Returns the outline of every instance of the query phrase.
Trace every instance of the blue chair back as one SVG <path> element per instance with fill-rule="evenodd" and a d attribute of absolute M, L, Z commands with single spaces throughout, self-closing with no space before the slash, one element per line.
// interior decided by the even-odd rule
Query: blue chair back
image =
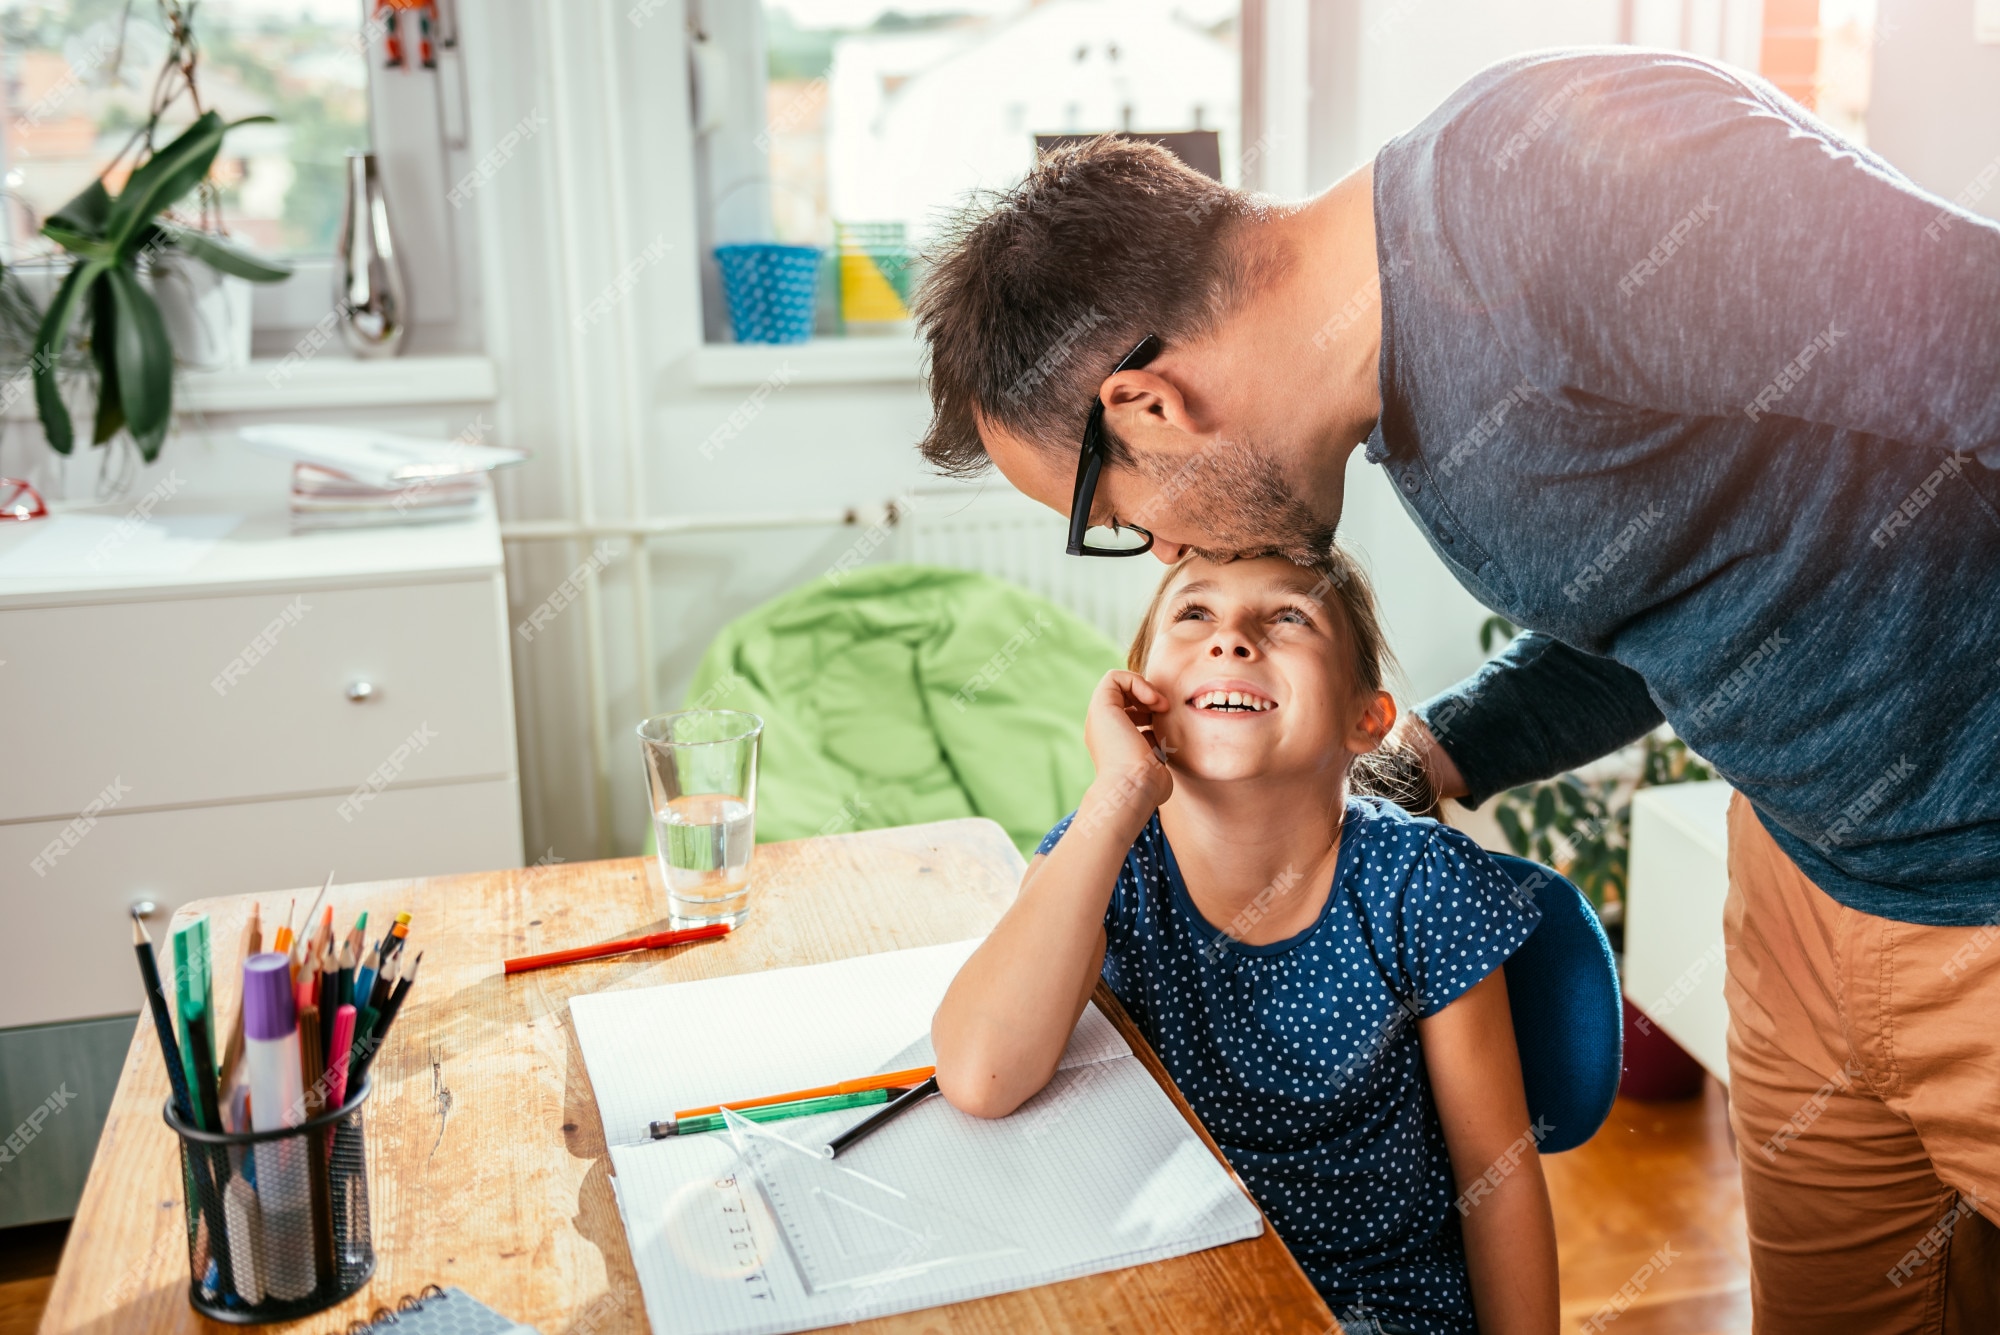
<path fill-rule="evenodd" d="M 1617 1093 L 1622 1067 L 1623 1009 L 1614 956 L 1594 909 L 1574 883 L 1546 866 L 1511 855 L 1491 855 L 1542 911 L 1540 923 L 1504 967 L 1531 1120 L 1548 1128 L 1538 1147 L 1543 1154 L 1563 1152 L 1587 1141 L 1605 1121 Z"/>

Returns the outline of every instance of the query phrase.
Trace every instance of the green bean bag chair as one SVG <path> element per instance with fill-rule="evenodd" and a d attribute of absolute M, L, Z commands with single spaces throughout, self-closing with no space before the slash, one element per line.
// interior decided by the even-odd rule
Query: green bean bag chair
<path fill-rule="evenodd" d="M 1090 693 L 1105 671 L 1123 665 L 1123 656 L 1103 634 L 1044 599 L 990 576 L 927 566 L 878 565 L 815 581 L 739 617 L 709 647 L 688 692 L 686 706 L 744 710 L 763 717 L 755 834 L 763 842 L 968 816 L 991 817 L 1027 856 L 1049 828 L 1076 805 L 1094 774 L 1081 729 Z"/>

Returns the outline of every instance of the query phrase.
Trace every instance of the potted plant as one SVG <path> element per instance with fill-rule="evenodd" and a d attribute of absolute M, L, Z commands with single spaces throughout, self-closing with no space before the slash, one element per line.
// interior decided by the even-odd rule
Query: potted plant
<path fill-rule="evenodd" d="M 191 225 L 168 212 L 197 190 L 202 193 L 201 224 L 218 221 L 209 173 L 230 128 L 271 119 L 257 116 L 227 124 L 213 109 L 203 110 L 196 82 L 197 53 L 191 26 L 192 4 L 160 0 L 170 42 L 146 119 L 94 182 L 46 220 L 41 231 L 69 255 L 72 263 L 39 323 L 31 357 L 38 413 L 51 449 L 66 456 L 74 447 L 75 431 L 58 382 L 72 334 L 80 335 L 96 384 L 92 443 L 103 444 L 125 430 L 147 463 L 156 458 L 172 417 L 174 349 L 156 297 L 140 279 L 153 265 L 198 262 L 219 273 L 256 282 L 275 282 L 291 276 L 289 265 L 255 256 L 206 225 Z M 185 94 L 198 115 L 173 141 L 154 147 L 163 116 Z M 104 181 L 131 154 L 134 166 L 116 197 Z"/>

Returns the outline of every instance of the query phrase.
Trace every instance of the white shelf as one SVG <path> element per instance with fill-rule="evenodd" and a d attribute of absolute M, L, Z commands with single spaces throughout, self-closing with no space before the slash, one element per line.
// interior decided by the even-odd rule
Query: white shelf
<path fill-rule="evenodd" d="M 916 384 L 921 377 L 921 344 L 912 334 L 819 339 L 801 344 L 705 344 L 692 354 L 694 384 L 704 388 L 751 388 L 772 380 L 791 385 L 885 383 Z"/>
<path fill-rule="evenodd" d="M 257 359 L 243 369 L 177 373 L 173 401 L 177 412 L 253 413 L 490 402 L 497 397 L 497 378 L 492 361 L 484 356 L 421 356 L 364 361 L 330 351 L 286 366 L 282 359 Z M 21 393 L 6 404 L 6 418 L 31 421 L 36 415 L 33 394 Z"/>

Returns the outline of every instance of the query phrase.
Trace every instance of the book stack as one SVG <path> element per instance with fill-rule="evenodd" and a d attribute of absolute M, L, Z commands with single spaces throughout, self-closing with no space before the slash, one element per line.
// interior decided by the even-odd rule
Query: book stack
<path fill-rule="evenodd" d="M 479 512 L 489 491 L 487 472 L 525 460 L 526 451 L 487 445 L 475 439 L 429 440 L 369 429 L 268 423 L 241 429 L 241 437 L 256 449 L 293 460 L 290 511 L 294 531 L 442 522 L 469 517 Z"/>

